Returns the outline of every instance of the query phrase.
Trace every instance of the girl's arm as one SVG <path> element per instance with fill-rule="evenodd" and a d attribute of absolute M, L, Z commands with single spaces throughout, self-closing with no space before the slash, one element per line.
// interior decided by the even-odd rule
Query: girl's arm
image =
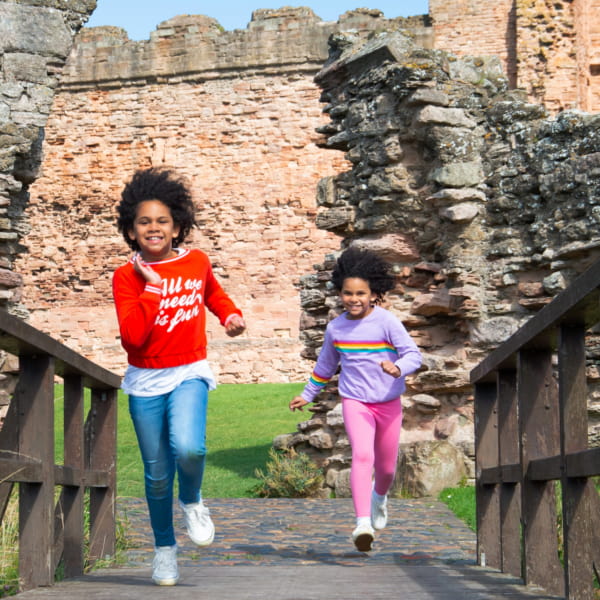
<path fill-rule="evenodd" d="M 380 365 L 383 371 L 394 378 L 398 378 L 402 376 L 402 372 L 400 368 L 393 362 L 388 360 L 385 360 L 380 363 Z"/>
<path fill-rule="evenodd" d="M 394 316 L 389 329 L 390 342 L 395 346 L 399 358 L 392 364 L 399 369 L 402 376 L 411 374 L 418 370 L 422 363 L 422 355 L 413 339 L 410 336 L 401 321 Z M 391 366 L 387 372 L 392 375 Z"/>
<path fill-rule="evenodd" d="M 299 397 L 303 399 L 308 403 L 313 401 L 317 394 L 321 391 L 336 372 L 339 365 L 339 353 L 334 349 L 333 341 L 329 327 L 326 329 L 324 341 L 315 366 L 310 378 L 303 391 Z"/>
<path fill-rule="evenodd" d="M 140 348 L 149 336 L 158 314 L 161 296 L 161 288 L 147 281 L 145 285 L 135 278 L 133 271 L 128 273 L 122 269 L 118 269 L 113 276 L 113 293 L 122 341 L 125 347 Z"/>
<path fill-rule="evenodd" d="M 219 318 L 220 322 L 226 329 L 228 335 L 233 336 L 238 335 L 244 331 L 245 327 L 241 310 L 237 307 L 221 286 L 215 277 L 209 263 L 206 270 L 204 292 L 204 303 L 209 310 Z M 236 314 L 238 319 L 233 318 Z"/>
<path fill-rule="evenodd" d="M 226 319 L 225 324 L 226 332 L 228 336 L 233 337 L 239 335 L 245 331 L 246 327 L 245 322 L 241 315 L 233 313 Z"/>

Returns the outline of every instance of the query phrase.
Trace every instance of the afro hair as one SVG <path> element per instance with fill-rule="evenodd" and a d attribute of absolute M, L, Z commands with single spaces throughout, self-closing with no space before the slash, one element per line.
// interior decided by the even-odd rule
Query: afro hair
<path fill-rule="evenodd" d="M 351 246 L 340 255 L 332 272 L 332 283 L 338 292 L 342 290 L 345 278 L 358 278 L 368 282 L 371 292 L 376 296 L 378 301 L 382 301 L 385 294 L 395 287 L 395 277 L 391 271 L 390 264 L 378 255 L 372 251 Z"/>

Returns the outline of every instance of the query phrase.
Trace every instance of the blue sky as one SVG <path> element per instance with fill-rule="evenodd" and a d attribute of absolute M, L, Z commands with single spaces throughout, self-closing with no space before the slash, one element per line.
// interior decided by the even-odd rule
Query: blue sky
<path fill-rule="evenodd" d="M 364 0 L 354 2 L 339 0 L 314 1 L 300 0 L 294 3 L 284 0 L 270 2 L 266 0 L 232 0 L 228 2 L 220 2 L 196 0 L 97 0 L 97 7 L 87 24 L 88 27 L 104 25 L 112 25 L 124 28 L 132 40 L 148 39 L 150 32 L 155 30 L 158 24 L 175 16 L 185 14 L 203 14 L 214 18 L 227 30 L 246 28 L 251 19 L 252 12 L 259 8 L 279 8 L 285 6 L 308 6 L 321 18 L 326 21 L 336 21 L 339 16 L 347 11 L 360 7 L 376 8 L 382 11 L 387 18 L 425 14 L 428 12 L 428 0 L 372 0 L 368 3 Z"/>

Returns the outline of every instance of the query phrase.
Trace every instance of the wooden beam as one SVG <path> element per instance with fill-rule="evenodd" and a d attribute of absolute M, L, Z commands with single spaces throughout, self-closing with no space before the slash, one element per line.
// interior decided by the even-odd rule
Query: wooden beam
<path fill-rule="evenodd" d="M 64 383 L 65 404 L 64 413 L 65 465 L 72 475 L 71 484 L 63 489 L 62 496 L 62 503 L 64 514 L 64 526 L 63 555 L 65 567 L 65 576 L 70 577 L 82 575 L 84 567 L 84 557 L 83 553 L 84 539 L 84 493 L 83 472 L 85 468 L 84 417 L 84 393 L 83 378 L 78 375 L 66 375 Z"/>
<path fill-rule="evenodd" d="M 575 600 L 593 600 L 594 595 L 593 586 L 592 536 L 590 526 L 592 508 L 585 490 L 593 485 L 591 480 L 569 476 L 566 472 L 566 454 L 575 452 L 579 453 L 587 451 L 588 428 L 587 417 L 587 386 L 585 370 L 586 361 L 585 340 L 585 328 L 583 324 L 570 326 L 563 324 L 560 329 L 558 357 L 560 423 L 560 450 L 564 460 L 561 480 L 565 575 L 565 590 L 567 598 Z M 600 472 L 600 464 L 596 468 Z"/>
<path fill-rule="evenodd" d="M 0 480 L 3 482 L 18 482 L 41 483 L 43 479 L 42 464 L 42 460 L 34 460 L 30 459 L 26 460 L 17 458 L 0 458 Z"/>
<path fill-rule="evenodd" d="M 18 453 L 18 445 L 19 417 L 17 409 L 16 402 L 12 401 L 9 404 L 2 428 L 0 428 L 0 449 L 3 453 L 7 453 L 6 458 L 11 458 Z M 0 481 L 0 522 L 2 521 L 12 493 L 14 483 L 2 477 Z"/>
<path fill-rule="evenodd" d="M 499 371 L 497 383 L 499 395 L 498 408 L 498 426 L 499 452 L 502 481 L 500 489 L 500 500 L 501 570 L 517 577 L 522 577 L 521 543 L 521 512 L 520 497 L 521 493 L 520 482 L 521 475 L 518 415 L 517 375 L 515 369 Z"/>
<path fill-rule="evenodd" d="M 567 476 L 572 478 L 579 477 L 589 477 L 600 476 L 600 448 L 594 448 L 579 452 L 565 455 L 565 472 Z M 586 433 L 585 439 L 588 438 Z"/>
<path fill-rule="evenodd" d="M 109 476 L 105 471 L 95 470 L 82 470 L 76 469 L 62 465 L 55 465 L 55 484 L 63 486 L 89 488 L 104 488 L 109 487 L 110 483 Z"/>
<path fill-rule="evenodd" d="M 89 469 L 106 471 L 108 478 L 108 487 L 90 489 L 90 532 L 89 555 L 91 561 L 114 555 L 116 543 L 115 531 L 116 519 L 116 464 L 117 420 L 117 389 L 110 392 L 92 389 L 92 401 L 88 421 L 88 437 L 86 441 Z"/>
<path fill-rule="evenodd" d="M 532 481 L 545 482 L 553 480 L 560 480 L 562 473 L 562 457 L 559 455 L 549 457 L 530 460 L 526 474 L 527 478 Z"/>

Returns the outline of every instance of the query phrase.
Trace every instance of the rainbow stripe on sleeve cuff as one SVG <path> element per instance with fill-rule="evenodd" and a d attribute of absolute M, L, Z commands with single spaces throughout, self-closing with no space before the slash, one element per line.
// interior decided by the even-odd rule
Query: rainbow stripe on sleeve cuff
<path fill-rule="evenodd" d="M 359 353 L 396 352 L 395 347 L 387 341 L 335 341 L 334 346 L 337 351 L 341 353 Z"/>
<path fill-rule="evenodd" d="M 319 376 L 314 370 L 309 379 L 311 381 L 310 382 L 319 387 L 324 387 L 326 384 L 331 378 L 332 377 L 328 377 L 326 378 Z"/>

